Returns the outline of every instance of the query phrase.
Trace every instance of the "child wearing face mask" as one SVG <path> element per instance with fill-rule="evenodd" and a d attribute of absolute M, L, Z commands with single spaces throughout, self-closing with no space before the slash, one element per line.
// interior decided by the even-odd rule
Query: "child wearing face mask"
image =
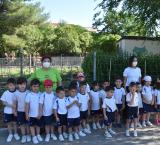
<path fill-rule="evenodd" d="M 17 140 L 21 139 L 20 138 L 18 134 L 17 133 L 16 117 L 15 116 L 16 107 L 14 103 L 15 99 L 16 84 L 16 80 L 13 78 L 9 78 L 7 81 L 7 88 L 9 88 L 5 91 L 1 97 L 1 100 L 5 107 L 4 108 L 4 123 L 8 124 L 7 125 L 8 132 L 9 134 L 6 141 L 9 142 L 11 142 L 13 138 L 13 137 Z"/>
<path fill-rule="evenodd" d="M 154 95 L 153 88 L 151 87 L 151 83 L 152 79 L 151 76 L 145 76 L 144 79 L 144 85 L 142 89 L 142 93 L 143 107 L 144 112 L 143 115 L 143 119 L 142 126 L 145 127 L 147 126 L 145 125 L 152 126 L 154 125 L 150 122 L 150 114 L 153 110 L 154 100 Z"/>

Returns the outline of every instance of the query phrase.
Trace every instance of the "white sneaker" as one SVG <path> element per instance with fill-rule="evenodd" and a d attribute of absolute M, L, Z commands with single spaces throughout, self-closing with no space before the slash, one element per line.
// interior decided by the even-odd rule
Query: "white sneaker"
<path fill-rule="evenodd" d="M 21 141 L 21 143 L 26 143 L 27 139 L 28 138 L 24 135 L 23 134 Z"/>
<path fill-rule="evenodd" d="M 41 136 L 42 135 L 37 135 L 37 137 L 38 141 L 42 142 L 43 140 Z"/>
<path fill-rule="evenodd" d="M 84 131 L 84 133 L 89 134 L 91 134 L 91 131 L 86 128 L 82 131 Z"/>
<path fill-rule="evenodd" d="M 73 135 L 71 134 L 69 134 L 69 141 L 72 142 L 73 140 Z"/>
<path fill-rule="evenodd" d="M 101 129 L 101 126 L 99 122 L 96 124 L 98 129 Z"/>
<path fill-rule="evenodd" d="M 51 134 L 51 138 L 55 141 L 57 140 L 57 138 L 55 134 Z"/>
<path fill-rule="evenodd" d="M 35 136 L 32 138 L 33 144 L 38 144 L 39 142 L 36 136 Z"/>
<path fill-rule="evenodd" d="M 9 142 L 11 142 L 13 138 L 13 135 L 11 134 L 9 134 L 6 141 Z"/>
<path fill-rule="evenodd" d="M 68 138 L 68 134 L 65 132 L 63 132 L 63 136 L 66 140 Z"/>
<path fill-rule="evenodd" d="M 142 126 L 139 122 L 137 125 L 137 127 L 142 128 Z"/>
<path fill-rule="evenodd" d="M 142 123 L 142 127 L 146 127 L 146 124 L 144 120 Z"/>
<path fill-rule="evenodd" d="M 129 130 L 126 130 L 126 136 L 129 137 L 130 137 L 130 133 Z"/>
<path fill-rule="evenodd" d="M 18 134 L 16 132 L 14 135 L 15 140 L 18 140 L 16 141 L 20 140 L 20 138 Z"/>
<path fill-rule="evenodd" d="M 108 138 L 112 138 L 112 135 L 107 131 L 106 130 L 104 135 Z"/>
<path fill-rule="evenodd" d="M 86 124 L 86 128 L 89 130 L 91 130 L 90 125 L 88 124 Z"/>
<path fill-rule="evenodd" d="M 26 136 L 27 140 L 26 138 L 27 142 L 29 142 L 31 141 L 31 136 L 29 135 Z"/>
<path fill-rule="evenodd" d="M 137 137 L 137 132 L 138 131 L 134 130 L 134 137 Z"/>
<path fill-rule="evenodd" d="M 108 132 L 114 135 L 117 133 L 110 128 L 108 131 L 110 131 Z"/>
<path fill-rule="evenodd" d="M 79 135 L 76 133 L 74 133 L 74 136 L 76 140 L 79 140 Z"/>
<path fill-rule="evenodd" d="M 87 135 L 81 131 L 79 131 L 79 136 L 84 137 Z"/>
<path fill-rule="evenodd" d="M 92 124 L 94 130 L 97 130 L 97 127 L 95 123 Z"/>
<path fill-rule="evenodd" d="M 50 134 L 47 134 L 45 138 L 45 142 L 49 142 L 50 138 Z"/>
<path fill-rule="evenodd" d="M 59 141 L 62 141 L 60 142 L 64 141 L 63 135 L 61 133 L 59 136 Z"/>
<path fill-rule="evenodd" d="M 149 121 L 148 121 L 145 123 L 149 126 L 153 126 L 153 124 Z"/>

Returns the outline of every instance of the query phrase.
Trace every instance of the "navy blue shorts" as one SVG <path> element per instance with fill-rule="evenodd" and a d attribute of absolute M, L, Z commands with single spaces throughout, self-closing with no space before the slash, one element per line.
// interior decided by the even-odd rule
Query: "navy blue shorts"
<path fill-rule="evenodd" d="M 28 123 L 25 117 L 25 112 L 17 112 L 17 124 L 19 125 L 23 125 Z"/>
<path fill-rule="evenodd" d="M 143 111 L 144 113 L 143 109 L 144 108 L 139 108 L 139 115 L 143 115 Z"/>
<path fill-rule="evenodd" d="M 78 118 L 69 118 L 67 119 L 68 123 L 68 127 L 73 127 L 81 125 L 80 124 L 80 117 Z"/>
<path fill-rule="evenodd" d="M 147 104 L 143 102 L 143 107 L 144 113 L 153 112 L 154 112 L 153 109 L 152 105 L 151 104 Z"/>
<path fill-rule="evenodd" d="M 109 119 L 105 120 L 104 119 L 104 123 L 107 127 L 108 126 L 114 122 L 115 120 L 115 112 L 106 112 L 107 118 Z"/>
<path fill-rule="evenodd" d="M 81 120 L 85 119 L 86 120 L 88 116 L 88 110 L 86 111 L 80 111 L 80 118 Z"/>
<path fill-rule="evenodd" d="M 30 117 L 29 120 L 29 126 L 37 126 L 42 127 L 43 123 L 43 119 L 41 119 L 43 118 L 39 119 L 33 117 Z"/>
<path fill-rule="evenodd" d="M 67 114 L 58 114 L 58 116 L 60 121 L 56 123 L 58 127 L 61 126 L 67 126 Z"/>
<path fill-rule="evenodd" d="M 54 120 L 54 116 L 52 115 L 48 116 L 44 116 L 42 117 L 43 121 L 43 124 L 46 125 L 52 125 Z"/>
<path fill-rule="evenodd" d="M 93 115 L 99 115 L 100 114 L 100 110 L 91 110 L 91 115 L 95 116 Z"/>
<path fill-rule="evenodd" d="M 129 107 L 128 105 L 127 110 L 127 119 L 131 119 L 138 118 L 138 107 Z"/>
<path fill-rule="evenodd" d="M 13 115 L 15 114 L 8 114 L 4 113 L 3 115 L 3 119 L 4 123 L 16 122 L 17 118 Z"/>
<path fill-rule="evenodd" d="M 118 110 L 116 111 L 121 112 L 121 110 L 123 106 L 123 104 L 116 104 Z"/>

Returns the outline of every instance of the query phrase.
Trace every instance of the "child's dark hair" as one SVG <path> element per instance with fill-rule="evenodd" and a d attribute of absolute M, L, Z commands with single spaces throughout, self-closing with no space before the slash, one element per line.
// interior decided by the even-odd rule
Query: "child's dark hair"
<path fill-rule="evenodd" d="M 32 79 L 30 85 L 31 86 L 36 85 L 40 85 L 40 81 L 39 80 L 35 78 L 36 79 Z"/>
<path fill-rule="evenodd" d="M 16 80 L 14 78 L 10 78 L 7 80 L 7 84 L 13 83 L 11 84 L 16 84 Z"/>
<path fill-rule="evenodd" d="M 115 81 L 120 80 L 122 81 L 122 77 L 119 76 L 115 78 Z"/>
<path fill-rule="evenodd" d="M 142 85 L 141 84 L 140 82 L 136 82 L 137 87 L 138 85 Z"/>
<path fill-rule="evenodd" d="M 26 83 L 27 85 L 27 79 L 24 77 L 19 77 L 17 80 L 17 84 L 21 84 Z"/>
<path fill-rule="evenodd" d="M 63 87 L 61 86 L 60 86 L 56 88 L 56 93 L 59 93 L 61 91 L 65 91 Z"/>
<path fill-rule="evenodd" d="M 114 90 L 114 87 L 112 86 L 108 86 L 105 88 L 105 92 L 108 92 Z"/>
<path fill-rule="evenodd" d="M 79 87 L 85 86 L 86 85 L 86 81 L 82 81 L 81 83 L 80 81 Z"/>
<path fill-rule="evenodd" d="M 130 87 L 137 86 L 137 83 L 135 82 L 131 82 L 129 86 Z"/>
<path fill-rule="evenodd" d="M 68 89 L 69 90 L 74 90 L 72 89 L 77 90 L 77 87 L 74 85 L 70 85 Z"/>
<path fill-rule="evenodd" d="M 92 86 L 96 86 L 99 85 L 98 81 L 93 81 L 92 84 Z"/>

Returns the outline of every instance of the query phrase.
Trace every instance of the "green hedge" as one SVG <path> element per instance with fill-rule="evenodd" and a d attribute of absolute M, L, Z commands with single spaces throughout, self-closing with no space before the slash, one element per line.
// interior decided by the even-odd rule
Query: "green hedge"
<path fill-rule="evenodd" d="M 96 75 L 97 81 L 109 80 L 109 71 L 111 70 L 110 76 L 111 83 L 113 83 L 116 77 L 122 77 L 124 69 L 128 66 L 128 60 L 130 56 L 126 54 L 122 55 L 111 54 L 107 54 L 101 51 L 96 51 Z M 138 58 L 138 67 L 140 67 L 142 71 L 142 75 L 144 76 L 146 71 L 147 76 L 148 75 L 151 75 L 154 82 L 160 75 L 160 55 L 147 55 L 143 56 L 137 56 Z M 87 80 L 90 82 L 94 81 L 93 80 L 93 58 L 94 52 L 90 52 L 85 58 L 82 65 L 82 68 L 84 72 L 87 76 Z M 110 68 L 110 63 L 111 65 L 111 69 Z"/>

